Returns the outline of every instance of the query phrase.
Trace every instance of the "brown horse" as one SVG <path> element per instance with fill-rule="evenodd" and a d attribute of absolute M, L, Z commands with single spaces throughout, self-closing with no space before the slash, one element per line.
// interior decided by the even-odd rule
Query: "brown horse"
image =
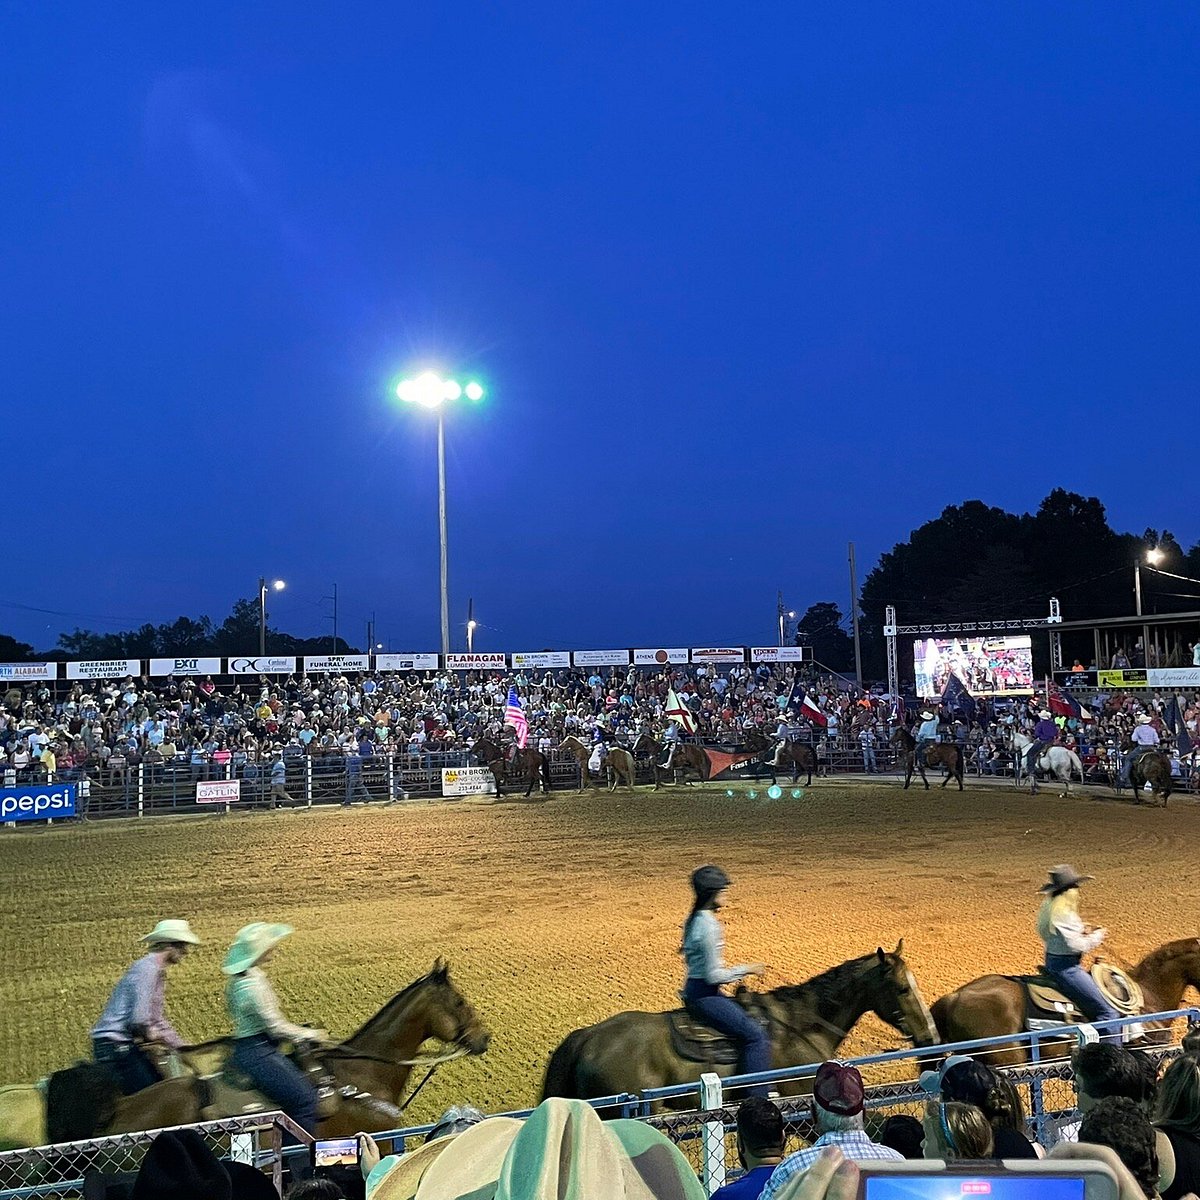
<path fill-rule="evenodd" d="M 495 779 L 498 798 L 503 795 L 502 783 L 508 779 L 510 772 L 516 778 L 527 782 L 525 797 L 529 797 L 535 784 L 540 782 L 541 791 L 547 795 L 552 789 L 549 759 L 534 748 L 518 748 L 508 751 L 485 737 L 474 744 L 473 752 L 480 762 L 491 769 Z"/>
<path fill-rule="evenodd" d="M 1145 786 L 1149 783 L 1152 796 L 1161 797 L 1162 807 L 1166 808 L 1172 788 L 1171 764 L 1169 757 L 1161 751 L 1150 750 L 1136 758 L 1130 769 L 1130 779 L 1133 790 L 1135 804 L 1141 804 Z M 1133 742 L 1127 740 L 1122 749 L 1127 752 L 1133 748 Z M 1121 788 L 1119 775 L 1115 785 L 1119 794 Z"/>
<path fill-rule="evenodd" d="M 702 747 L 693 743 L 678 742 L 670 770 L 658 763 L 664 751 L 662 744 L 649 734 L 641 734 L 634 745 L 634 756 L 648 752 L 655 790 L 659 790 L 663 777 L 674 783 L 680 781 L 690 785 L 691 781 L 687 777 L 689 772 L 693 772 L 701 783 L 708 780 L 711 764 Z"/>
<path fill-rule="evenodd" d="M 917 760 L 916 740 L 907 728 L 901 724 L 890 739 L 891 745 L 898 748 L 904 763 L 905 774 L 904 789 L 908 789 L 915 767 L 928 791 L 930 785 L 923 766 L 944 766 L 949 772 L 940 787 L 945 788 L 951 777 L 957 779 L 959 792 L 964 790 L 963 778 L 965 765 L 961 748 L 955 744 L 939 743 L 926 747 L 924 765 Z"/>
<path fill-rule="evenodd" d="M 777 755 L 777 766 L 785 769 L 790 765 L 792 773 L 792 783 L 798 782 L 799 772 L 804 771 L 807 775 L 806 786 L 811 786 L 813 772 L 817 767 L 816 753 L 811 744 L 797 739 L 787 739 Z M 770 750 L 774 743 L 760 730 L 752 729 L 746 731 L 744 743 L 747 750 Z"/>
<path fill-rule="evenodd" d="M 942 1040 L 948 1043 L 1023 1032 L 1026 1018 L 1026 990 L 1021 981 L 1002 975 L 986 975 L 935 1001 L 932 1013 Z M 1127 973 L 1141 986 L 1144 998 L 1143 1011 L 1149 1013 L 1178 1009 L 1187 986 L 1200 990 L 1200 938 L 1187 938 L 1165 944 L 1145 957 Z M 1025 1051 L 1019 1047 L 988 1056 L 993 1064 L 1026 1062 Z"/>
<path fill-rule="evenodd" d="M 604 768 L 610 791 L 614 791 L 618 785 L 632 788 L 634 784 L 635 770 L 634 756 L 622 746 L 608 746 L 604 759 Z M 576 760 L 579 767 L 580 775 L 579 792 L 583 791 L 589 779 L 589 770 L 588 765 L 593 749 L 575 735 L 568 735 L 557 749 L 568 750 Z"/>
<path fill-rule="evenodd" d="M 429 1037 L 441 1040 L 452 1048 L 441 1060 L 484 1053 L 491 1038 L 469 1003 L 450 980 L 448 965 L 439 959 L 430 973 L 402 990 L 345 1042 L 314 1053 L 313 1074 L 336 1095 L 336 1107 L 319 1123 L 321 1137 L 349 1136 L 357 1131 L 396 1128 L 403 1113 L 402 1094 L 414 1066 L 433 1065 L 433 1060 L 416 1059 L 418 1049 Z M 83 1063 L 51 1076 L 45 1126 L 50 1141 L 72 1141 L 113 1133 L 157 1128 L 240 1115 L 243 1103 L 255 1104 L 257 1112 L 277 1107 L 258 1094 L 232 1090 L 220 1080 L 185 1077 L 163 1081 L 127 1097 L 118 1096 L 111 1076 L 97 1064 Z M 229 1050 L 227 1039 L 181 1050 L 180 1054 L 198 1070 L 219 1070 Z M 10 1140 L 6 1130 L 0 1130 L 0 1140 Z"/>
<path fill-rule="evenodd" d="M 767 1024 L 775 1069 L 820 1061 L 833 1057 L 855 1023 L 869 1010 L 918 1046 L 935 1045 L 937 1038 L 931 1015 L 902 956 L 903 940 L 893 952 L 877 951 L 834 968 L 798 986 L 781 987 L 759 994 L 740 989 L 735 998 L 753 1015 Z M 736 1066 L 693 1061 L 679 1056 L 673 1047 L 669 1013 L 625 1012 L 569 1034 L 550 1056 L 541 1097 L 559 1096 L 586 1099 L 692 1082 L 707 1070 L 728 1076 L 736 1073 Z M 782 1091 L 798 1092 L 802 1085 L 779 1085 Z"/>

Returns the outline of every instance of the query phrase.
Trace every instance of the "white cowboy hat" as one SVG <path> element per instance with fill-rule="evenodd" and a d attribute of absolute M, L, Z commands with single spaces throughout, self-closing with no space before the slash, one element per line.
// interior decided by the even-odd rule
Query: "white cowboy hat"
<path fill-rule="evenodd" d="M 1044 709 L 1039 711 L 1039 719 L 1052 719 L 1052 713 L 1048 710 Z"/>
<path fill-rule="evenodd" d="M 933 719 L 935 715 L 933 712 L 926 709 L 920 712 L 920 716 L 922 720 L 928 720 Z"/>
<path fill-rule="evenodd" d="M 491 1117 L 455 1136 L 455 1153 L 433 1158 L 420 1176 L 419 1184 L 411 1195 L 422 1200 L 457 1200 L 461 1197 L 494 1197 L 504 1159 L 524 1122 L 506 1117 Z M 410 1200 L 403 1191 L 394 1192 L 372 1191 L 372 1200 Z"/>
<path fill-rule="evenodd" d="M 1148 724 L 1152 722 L 1152 717 L 1147 714 L 1141 714 L 1136 719 L 1137 724 Z"/>
<path fill-rule="evenodd" d="M 159 921 L 152 931 L 144 936 L 139 940 L 150 945 L 163 944 L 177 944 L 200 945 L 201 941 L 191 930 L 187 921 L 175 919 L 167 919 Z"/>
<path fill-rule="evenodd" d="M 367 1189 L 373 1200 L 414 1200 L 420 1182 L 425 1173 L 451 1142 L 455 1141 L 459 1135 L 455 1133 L 424 1143 L 406 1154 L 381 1162 L 367 1178 Z"/>
<path fill-rule="evenodd" d="M 257 963 L 264 954 L 293 932 L 293 927 L 285 924 L 273 924 L 262 922 L 254 922 L 240 929 L 222 965 L 222 972 L 231 975 L 241 974 Z"/>

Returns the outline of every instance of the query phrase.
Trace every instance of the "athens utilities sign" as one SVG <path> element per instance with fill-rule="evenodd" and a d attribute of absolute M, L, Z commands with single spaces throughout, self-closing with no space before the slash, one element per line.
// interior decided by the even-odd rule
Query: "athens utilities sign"
<path fill-rule="evenodd" d="M 33 787 L 0 789 L 0 821 L 10 822 L 72 817 L 76 815 L 76 784 L 52 784 Z"/>

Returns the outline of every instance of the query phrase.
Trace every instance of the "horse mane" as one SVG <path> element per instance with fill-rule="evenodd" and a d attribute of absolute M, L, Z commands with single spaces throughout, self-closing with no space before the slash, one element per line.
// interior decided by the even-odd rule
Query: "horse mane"
<path fill-rule="evenodd" d="M 1191 937 L 1173 940 L 1150 952 L 1139 961 L 1134 968 L 1135 972 L 1141 975 L 1143 971 L 1152 970 L 1166 963 L 1189 953 L 1193 954 L 1200 950 L 1200 939 Z"/>
<path fill-rule="evenodd" d="M 837 965 L 799 984 L 781 986 L 768 992 L 786 1003 L 802 999 L 813 1000 L 819 1013 L 835 1006 L 835 997 L 844 993 L 846 984 L 861 976 L 864 967 L 878 961 L 878 954 L 872 953 Z"/>
<path fill-rule="evenodd" d="M 379 1024 L 391 1017 L 395 1010 L 407 1004 L 418 989 L 430 983 L 435 973 L 429 972 L 408 985 L 399 992 L 352 1034 L 343 1044 L 347 1044 L 367 1035 Z"/>

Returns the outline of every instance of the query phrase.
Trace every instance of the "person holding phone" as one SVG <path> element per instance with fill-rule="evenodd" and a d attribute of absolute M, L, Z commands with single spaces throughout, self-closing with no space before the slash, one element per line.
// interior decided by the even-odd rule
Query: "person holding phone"
<path fill-rule="evenodd" d="M 686 1008 L 695 1018 L 735 1039 L 740 1046 L 739 1073 L 755 1073 L 770 1070 L 771 1056 L 770 1042 L 763 1028 L 734 1000 L 720 991 L 721 985 L 764 974 L 766 967 L 761 963 L 731 967 L 725 966 L 723 932 L 716 914 L 727 902 L 730 879 L 720 867 L 708 864 L 692 872 L 693 906 L 684 924 L 680 950 L 686 961 L 686 979 L 681 995 Z M 750 1094 L 767 1095 L 764 1087 L 754 1089 Z"/>

